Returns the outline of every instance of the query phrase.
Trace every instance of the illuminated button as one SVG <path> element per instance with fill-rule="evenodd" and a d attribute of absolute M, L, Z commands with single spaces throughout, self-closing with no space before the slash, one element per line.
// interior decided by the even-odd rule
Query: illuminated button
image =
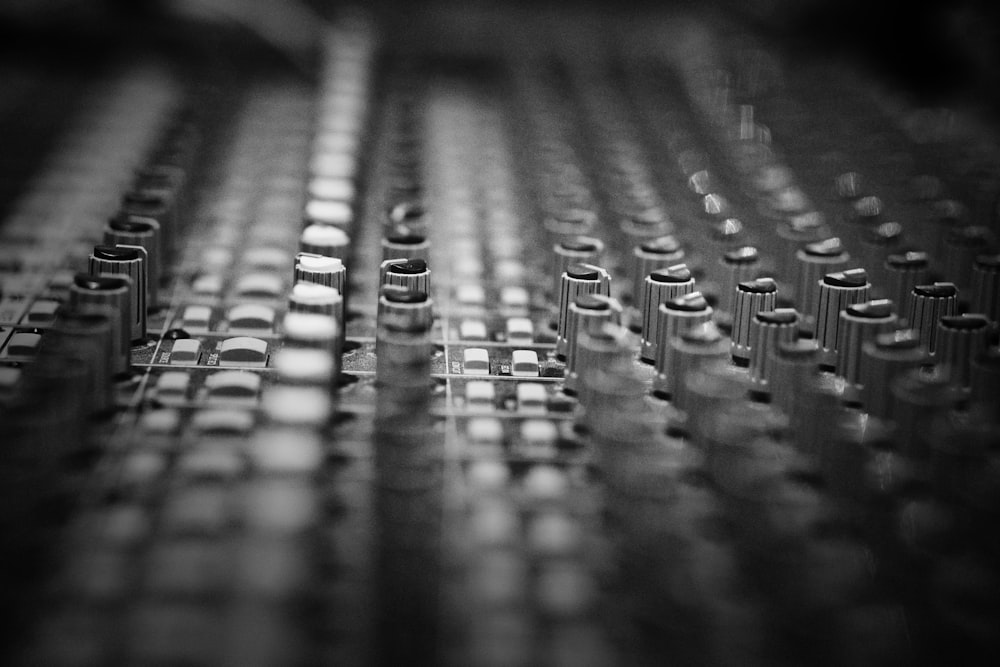
<path fill-rule="evenodd" d="M 197 432 L 205 434 L 232 435 L 244 435 L 253 430 L 255 421 L 253 413 L 247 410 L 227 409 L 201 409 L 193 415 L 191 421 L 191 427 Z"/>
<path fill-rule="evenodd" d="M 319 388 L 292 386 L 273 386 L 266 391 L 262 400 L 262 407 L 265 413 L 272 422 L 291 425 L 320 426 L 328 421 L 332 413 L 332 404 L 328 390 Z"/>
<path fill-rule="evenodd" d="M 208 375 L 205 379 L 205 385 L 211 399 L 255 399 L 260 391 L 261 381 L 260 376 L 252 372 L 240 371 L 220 371 Z"/>
<path fill-rule="evenodd" d="M 350 204 L 345 201 L 315 199 L 308 202 L 305 209 L 305 217 L 311 222 L 345 228 L 350 226 L 353 221 L 353 213 Z"/>
<path fill-rule="evenodd" d="M 240 277 L 237 281 L 235 287 L 235 293 L 239 296 L 243 297 L 276 298 L 284 291 L 284 283 L 280 276 L 270 273 L 251 273 Z"/>
<path fill-rule="evenodd" d="M 180 371 L 170 371 L 162 374 L 158 377 L 155 387 L 156 395 L 159 400 L 163 402 L 182 402 L 186 400 L 188 389 L 190 385 L 190 374 Z"/>
<path fill-rule="evenodd" d="M 485 340 L 488 335 L 486 324 L 480 320 L 463 320 L 460 324 L 459 330 L 460 338 L 466 340 Z"/>
<path fill-rule="evenodd" d="M 480 446 L 501 445 L 504 439 L 504 432 L 502 424 L 499 419 L 488 417 L 469 419 L 466 425 L 466 436 L 472 444 Z"/>
<path fill-rule="evenodd" d="M 519 411 L 530 413 L 544 413 L 546 410 L 547 393 L 544 385 L 536 383 L 521 383 L 517 385 L 516 393 L 517 407 Z"/>
<path fill-rule="evenodd" d="M 465 394 L 466 404 L 469 409 L 490 409 L 493 407 L 495 398 L 495 390 L 493 382 L 482 380 L 475 380 L 467 383 L 465 389 Z"/>
<path fill-rule="evenodd" d="M 534 330 L 532 321 L 528 318 L 522 317 L 515 317 L 506 319 L 505 329 L 507 340 L 513 343 L 529 343 L 533 341 Z"/>
<path fill-rule="evenodd" d="M 515 286 L 507 286 L 502 288 L 500 296 L 501 303 L 504 307 L 522 309 L 527 308 L 529 301 L 529 296 L 527 291 L 523 287 Z"/>
<path fill-rule="evenodd" d="M 199 358 L 201 343 L 196 339 L 179 339 L 174 341 L 169 360 L 169 364 L 197 364 Z"/>
<path fill-rule="evenodd" d="M 456 298 L 460 304 L 468 306 L 482 306 L 485 302 L 485 292 L 481 286 L 474 284 L 460 285 L 456 290 Z"/>
<path fill-rule="evenodd" d="M 203 332 L 208 330 L 212 314 L 212 310 L 209 306 L 197 305 L 191 305 L 184 308 L 181 320 L 181 327 L 190 332 Z"/>
<path fill-rule="evenodd" d="M 513 350 L 511 368 L 512 375 L 520 377 L 538 377 L 539 373 L 539 365 L 537 353 L 533 350 Z"/>
<path fill-rule="evenodd" d="M 217 274 L 212 273 L 201 275 L 195 278 L 192 283 L 192 291 L 197 294 L 205 296 L 218 296 L 222 291 L 224 282 L 222 276 Z"/>
<path fill-rule="evenodd" d="M 483 348 L 466 348 L 463 354 L 463 370 L 465 374 L 488 375 L 490 371 L 489 356 L 488 351 Z"/>
<path fill-rule="evenodd" d="M 283 348 L 272 357 L 272 364 L 281 379 L 285 381 L 300 383 L 328 383 L 333 379 L 335 368 L 333 356 L 329 351 L 318 349 L 292 348 Z"/>
<path fill-rule="evenodd" d="M 275 317 L 274 309 L 260 304 L 240 304 L 230 309 L 227 316 L 230 332 L 237 333 L 263 333 L 272 331 Z"/>
<path fill-rule="evenodd" d="M 267 351 L 267 342 L 257 338 L 241 336 L 225 340 L 220 347 L 219 361 L 220 365 L 234 365 L 265 366 Z"/>
<path fill-rule="evenodd" d="M 319 434 L 305 429 L 283 427 L 262 429 L 256 432 L 247 444 L 247 454 L 252 466 L 263 473 L 281 474 L 294 473 L 308 473 L 318 470 L 324 459 L 323 447 Z"/>
<path fill-rule="evenodd" d="M 53 322 L 57 311 L 60 307 L 60 303 L 53 300 L 38 300 L 33 303 L 29 309 L 26 316 L 26 321 L 33 324 L 43 324 Z"/>
<path fill-rule="evenodd" d="M 35 354 L 38 348 L 41 338 L 40 334 L 24 332 L 17 332 L 11 336 L 6 347 L 7 355 L 30 356 Z"/>
<path fill-rule="evenodd" d="M 279 248 L 269 247 L 255 247 L 246 251 L 243 256 L 243 265 L 259 269 L 264 269 L 282 271 L 291 263 L 291 257 L 287 252 Z"/>

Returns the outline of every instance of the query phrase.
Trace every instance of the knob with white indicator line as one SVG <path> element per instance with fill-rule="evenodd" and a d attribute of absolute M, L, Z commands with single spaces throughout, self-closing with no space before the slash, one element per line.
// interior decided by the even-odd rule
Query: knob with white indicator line
<path fill-rule="evenodd" d="M 928 356 L 918 331 L 911 329 L 903 329 L 875 335 L 874 339 L 866 341 L 862 346 L 861 383 L 861 404 L 870 415 L 884 419 L 890 418 L 892 399 L 890 389 L 895 378 L 912 369 L 918 368 L 928 362 Z"/>
<path fill-rule="evenodd" d="M 712 361 L 719 360 L 729 361 L 730 340 L 721 333 L 714 323 L 708 322 L 685 330 L 668 341 L 664 357 L 663 373 L 654 385 L 658 393 L 670 399 L 673 405 L 680 410 L 686 410 L 688 406 L 686 401 L 685 380 L 688 373 Z"/>
<path fill-rule="evenodd" d="M 558 296 L 562 276 L 572 264 L 587 264 L 600 265 L 601 258 L 604 252 L 604 243 L 598 239 L 585 236 L 577 236 L 561 240 L 553 245 L 553 252 L 555 259 L 553 270 L 553 294 Z"/>
<path fill-rule="evenodd" d="M 337 289 L 343 295 L 346 288 L 346 269 L 341 259 L 312 253 L 301 252 L 296 254 L 293 275 L 293 283 L 304 282 L 314 283 Z"/>
<path fill-rule="evenodd" d="M 582 332 L 591 332 L 596 331 L 606 323 L 619 325 L 622 309 L 621 304 L 615 299 L 607 296 L 596 294 L 587 294 L 577 297 L 570 306 L 569 319 L 567 330 L 567 346 L 565 356 L 566 363 L 564 389 L 570 392 L 574 391 L 578 380 L 579 342 Z"/>
<path fill-rule="evenodd" d="M 911 326 L 919 331 L 921 339 L 931 355 L 936 354 L 938 330 L 938 322 L 943 317 L 956 315 L 958 307 L 958 291 L 954 283 L 937 282 L 932 284 L 920 285 L 913 288 L 909 296 L 909 322 Z"/>
<path fill-rule="evenodd" d="M 719 296 L 716 309 L 719 316 L 724 314 L 727 322 L 733 317 L 737 295 L 737 287 L 740 283 L 751 280 L 759 275 L 760 265 L 760 257 L 757 248 L 749 245 L 725 251 L 719 260 L 720 268 L 718 273 L 720 277 L 719 290 Z"/>
<path fill-rule="evenodd" d="M 568 345 L 567 333 L 569 321 L 569 307 L 579 297 L 586 294 L 599 294 L 610 297 L 610 277 L 607 271 L 600 267 L 588 264 L 572 264 L 563 272 L 560 284 L 556 353 L 565 356 Z"/>
<path fill-rule="evenodd" d="M 898 305 L 900 318 L 911 323 L 911 292 L 917 285 L 926 284 L 929 273 L 930 263 L 927 254 L 921 251 L 908 251 L 908 252 L 890 255 L 883 264 L 884 288 L 885 296 Z"/>
<path fill-rule="evenodd" d="M 164 266 L 164 251 L 161 245 L 161 232 L 159 224 L 155 219 L 129 216 L 123 218 L 115 218 L 109 221 L 104 230 L 104 245 L 140 246 L 146 251 L 147 287 L 147 307 L 154 308 L 159 304 L 159 287 Z"/>
<path fill-rule="evenodd" d="M 864 344 L 880 334 L 892 331 L 896 326 L 898 319 L 894 311 L 893 303 L 885 298 L 852 305 L 841 311 L 836 349 L 837 353 L 836 374 L 845 381 L 843 399 L 847 402 L 856 402 L 859 398 L 862 381 L 861 374 L 864 360 L 862 348 Z"/>
<path fill-rule="evenodd" d="M 396 285 L 411 291 L 430 293 L 430 278 L 431 272 L 424 259 L 392 259 L 383 261 L 380 267 L 380 285 Z"/>
<path fill-rule="evenodd" d="M 836 236 L 821 241 L 808 244 L 796 252 L 795 279 L 795 298 L 798 309 L 802 316 L 801 321 L 804 329 L 811 332 L 814 325 L 816 305 L 819 298 L 819 284 L 825 275 L 847 267 L 850 257 Z"/>
<path fill-rule="evenodd" d="M 350 250 L 351 240 L 347 233 L 338 227 L 330 225 L 310 224 L 301 231 L 299 242 L 299 247 L 302 252 L 337 258 L 342 260 L 346 259 Z"/>
<path fill-rule="evenodd" d="M 406 228 L 400 228 L 389 233 L 381 240 L 382 256 L 382 261 L 393 259 L 403 259 L 414 260 L 419 259 L 429 261 L 430 241 L 423 235 Z"/>
<path fill-rule="evenodd" d="M 147 312 L 147 296 L 146 251 L 142 248 L 134 246 L 117 246 L 99 245 L 94 247 L 89 259 L 89 273 L 94 276 L 110 275 L 128 278 L 130 287 L 129 304 L 130 311 L 127 315 L 133 341 L 144 339 L 146 334 Z"/>
<path fill-rule="evenodd" d="M 694 291 L 695 281 L 687 265 L 682 263 L 653 271 L 645 277 L 640 309 L 642 317 L 640 359 L 650 362 L 655 361 L 658 338 L 658 331 L 661 317 L 659 308 L 661 304 Z"/>
<path fill-rule="evenodd" d="M 866 270 L 858 268 L 827 274 L 819 284 L 819 293 L 814 313 L 815 327 L 815 337 L 820 347 L 820 364 L 832 370 L 837 362 L 837 337 L 840 325 L 840 312 L 851 306 L 868 300 L 870 289 Z"/>
<path fill-rule="evenodd" d="M 693 292 L 668 301 L 660 305 L 660 322 L 658 328 L 658 338 L 655 362 L 656 374 L 654 381 L 654 391 L 664 393 L 662 378 L 666 377 L 667 352 L 669 348 L 669 341 L 678 336 L 688 329 L 711 321 L 714 311 L 701 292 Z"/>
<path fill-rule="evenodd" d="M 770 396 L 773 359 L 779 344 L 795 342 L 798 335 L 798 312 L 790 308 L 780 308 L 780 309 L 761 311 L 754 314 L 750 328 L 749 365 L 749 375 L 753 392 L 762 396 Z"/>
<path fill-rule="evenodd" d="M 671 236 L 662 236 L 654 239 L 647 240 L 634 247 L 630 264 L 630 274 L 633 286 L 631 295 L 634 304 L 641 303 L 645 279 L 652 271 L 670 266 L 681 262 L 684 257 L 684 251 L 675 237 Z"/>
<path fill-rule="evenodd" d="M 989 338 L 989 320 L 981 314 L 965 314 L 958 316 L 945 316 L 938 320 L 937 328 L 935 362 L 947 373 L 950 380 L 959 387 L 969 387 L 971 382 L 971 360 L 987 351 Z"/>
<path fill-rule="evenodd" d="M 131 284 L 128 277 L 108 275 L 96 276 L 78 272 L 69 288 L 69 302 L 71 311 L 83 314 L 104 314 L 111 318 L 113 331 L 111 351 L 110 355 L 113 362 L 113 373 L 118 374 L 127 373 L 131 366 L 131 348 L 132 334 L 131 311 Z"/>
<path fill-rule="evenodd" d="M 973 312 L 982 313 L 995 324 L 1000 323 L 1000 254 L 986 254 L 977 257 L 972 269 L 971 280 L 971 289 L 972 293 L 970 307 Z"/>
<path fill-rule="evenodd" d="M 738 283 L 734 291 L 736 296 L 732 322 L 732 357 L 737 364 L 744 365 L 749 361 L 752 344 L 752 331 L 754 319 L 759 312 L 773 310 L 776 304 L 777 292 L 777 285 L 773 279 L 765 277 Z"/>

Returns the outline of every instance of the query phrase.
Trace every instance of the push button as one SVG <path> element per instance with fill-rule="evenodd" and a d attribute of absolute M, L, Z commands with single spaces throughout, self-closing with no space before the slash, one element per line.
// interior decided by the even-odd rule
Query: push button
<path fill-rule="evenodd" d="M 275 317 L 274 309 L 258 304 L 241 304 L 230 309 L 227 317 L 229 325 L 229 331 L 233 333 L 270 333 L 273 329 Z"/>
<path fill-rule="evenodd" d="M 261 339 L 245 336 L 241 336 L 225 340 L 220 347 L 219 361 L 220 365 L 232 365 L 265 366 L 267 351 L 267 342 Z"/>
<path fill-rule="evenodd" d="M 200 354 L 201 343 L 196 339 L 179 339 L 174 342 L 171 352 L 169 364 L 197 364 Z"/>

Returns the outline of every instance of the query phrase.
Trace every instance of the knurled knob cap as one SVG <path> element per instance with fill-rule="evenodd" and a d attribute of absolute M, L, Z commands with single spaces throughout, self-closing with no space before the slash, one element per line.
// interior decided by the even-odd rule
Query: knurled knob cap
<path fill-rule="evenodd" d="M 903 329 L 875 335 L 874 339 L 866 341 L 862 346 L 861 383 L 861 404 L 870 415 L 884 419 L 891 418 L 892 395 L 890 389 L 895 378 L 912 369 L 916 369 L 927 363 L 928 356 L 918 331 L 911 329 Z"/>
<path fill-rule="evenodd" d="M 816 306 L 819 298 L 820 289 L 819 285 L 825 275 L 846 268 L 850 258 L 838 237 L 833 237 L 805 245 L 796 252 L 795 297 L 799 312 L 803 315 L 802 323 L 807 330 L 812 331 L 814 326 Z"/>
<path fill-rule="evenodd" d="M 732 322 L 732 356 L 735 361 L 742 364 L 750 359 L 752 343 L 752 329 L 755 316 L 762 311 L 771 311 L 775 308 L 777 295 L 777 285 L 772 278 L 765 277 L 738 283 L 734 291 L 736 296 Z"/>
<path fill-rule="evenodd" d="M 69 298 L 70 310 L 83 314 L 103 314 L 111 318 L 112 322 L 111 352 L 110 357 L 113 363 L 113 374 L 127 373 L 131 366 L 131 343 L 132 339 L 131 304 L 132 292 L 130 279 L 124 276 L 106 275 L 96 276 L 84 273 L 77 273 L 69 289 Z"/>
<path fill-rule="evenodd" d="M 685 253 L 677 239 L 673 236 L 663 236 L 644 241 L 633 248 L 630 266 L 630 275 L 633 285 L 631 294 L 633 303 L 639 305 L 641 301 L 643 293 L 645 277 L 655 270 L 668 267 L 682 262 Z"/>
<path fill-rule="evenodd" d="M 586 236 L 576 236 L 563 239 L 553 245 L 553 253 L 555 260 L 553 268 L 553 295 L 558 295 L 562 276 L 571 264 L 587 264 L 600 265 L 605 246 L 601 240 Z"/>
<path fill-rule="evenodd" d="M 556 353 L 565 356 L 568 343 L 567 336 L 567 331 L 569 320 L 569 306 L 579 297 L 586 294 L 601 294 L 610 297 L 610 277 L 606 269 L 590 264 L 572 264 L 563 272 L 560 284 Z"/>
<path fill-rule="evenodd" d="M 656 357 L 656 351 L 660 318 L 659 306 L 666 302 L 694 291 L 695 281 L 687 265 L 682 263 L 653 271 L 645 277 L 642 298 L 640 302 L 641 322 L 641 337 L 640 358 L 646 361 L 653 361 Z"/>
<path fill-rule="evenodd" d="M 836 374 L 845 380 L 843 400 L 850 402 L 858 401 L 862 380 L 861 376 L 864 360 L 862 346 L 867 342 L 874 339 L 877 335 L 889 332 L 896 328 L 898 319 L 892 302 L 886 299 L 879 299 L 852 305 L 841 311 L 837 339 L 837 353 Z"/>
<path fill-rule="evenodd" d="M 147 319 L 147 293 L 146 250 L 136 246 L 121 246 L 99 245 L 94 247 L 89 258 L 89 273 L 94 276 L 109 275 L 127 278 L 130 284 L 129 312 L 128 317 L 132 341 L 145 339 Z"/>
<path fill-rule="evenodd" d="M 958 307 L 958 289 L 953 283 L 937 282 L 932 284 L 918 285 L 911 290 L 909 297 L 909 321 L 911 326 L 919 331 L 921 338 L 931 355 L 936 355 L 938 331 L 938 322 L 942 317 L 956 315 Z"/>
<path fill-rule="evenodd" d="M 771 389 L 773 359 L 779 344 L 794 342 L 798 336 L 798 312 L 788 307 L 779 309 L 760 311 L 754 314 L 750 327 L 749 364 L 749 375 L 753 391 L 764 396 L 770 395 Z"/>
<path fill-rule="evenodd" d="M 565 356 L 566 361 L 564 387 L 569 392 L 575 391 L 579 376 L 578 369 L 579 356 L 578 352 L 581 333 L 597 331 L 605 324 L 619 324 L 622 311 L 621 304 L 615 299 L 601 294 L 586 294 L 576 298 L 570 307 L 567 331 L 567 346 Z"/>
<path fill-rule="evenodd" d="M 162 234 L 159 223 L 154 219 L 135 216 L 122 216 L 111 219 L 104 228 L 104 245 L 140 246 L 146 251 L 147 286 L 147 307 L 153 308 L 159 304 L 159 288 L 165 261 L 164 250 L 161 246 Z"/>
<path fill-rule="evenodd" d="M 826 274 L 819 284 L 819 295 L 815 312 L 815 337 L 821 349 L 821 364 L 830 367 L 835 366 L 837 361 L 837 337 L 840 324 L 840 312 L 850 306 L 864 302 L 869 299 L 870 285 L 867 279 L 867 272 L 860 268 Z"/>
<path fill-rule="evenodd" d="M 981 314 L 966 314 L 958 316 L 946 316 L 938 319 L 935 361 L 956 385 L 962 387 L 969 387 L 971 383 L 971 364 L 973 359 L 987 351 L 990 331 L 989 320 Z"/>

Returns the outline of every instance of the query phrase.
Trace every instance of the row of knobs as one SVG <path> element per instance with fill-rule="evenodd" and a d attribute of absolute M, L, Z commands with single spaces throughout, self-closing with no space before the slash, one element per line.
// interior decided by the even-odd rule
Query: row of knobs
<path fill-rule="evenodd" d="M 843 263 L 810 261 L 812 250 L 824 258 L 838 240 L 798 250 L 801 271 L 800 302 L 811 308 L 806 313 L 778 305 L 779 284 L 773 279 L 742 272 L 744 260 L 757 256 L 752 247 L 726 253 L 721 262 L 729 275 L 715 304 L 729 311 L 729 338 L 716 325 L 716 310 L 697 289 L 692 271 L 683 262 L 667 264 L 684 256 L 671 236 L 635 247 L 632 272 L 647 271 L 642 281 L 633 285 L 632 298 L 638 306 L 641 338 L 638 357 L 656 368 L 655 394 L 681 403 L 684 370 L 710 359 L 725 359 L 747 368 L 754 393 L 763 399 L 781 391 L 782 383 L 774 378 L 775 368 L 788 358 L 834 373 L 840 381 L 843 401 L 861 405 L 887 418 L 885 402 L 893 378 L 908 369 L 936 364 L 954 385 L 971 392 L 974 400 L 996 399 L 996 361 L 988 353 L 995 317 L 998 274 L 992 256 L 982 256 L 974 268 L 977 289 L 971 301 L 986 306 L 983 313 L 959 313 L 959 291 L 953 283 L 911 284 L 899 304 L 885 298 L 873 299 L 868 273 L 857 267 L 817 274 L 817 267 L 840 268 Z M 597 239 L 577 238 L 555 244 L 559 274 L 557 332 L 557 354 L 566 361 L 566 389 L 571 392 L 579 390 L 579 368 L 592 362 L 588 355 L 608 343 L 606 325 L 620 325 L 624 307 L 610 295 L 610 277 L 605 269 L 582 260 L 598 260 L 603 247 Z M 665 248 L 663 264 L 658 267 L 650 248 Z M 611 348 L 620 348 L 624 334 L 609 335 L 618 341 Z"/>

